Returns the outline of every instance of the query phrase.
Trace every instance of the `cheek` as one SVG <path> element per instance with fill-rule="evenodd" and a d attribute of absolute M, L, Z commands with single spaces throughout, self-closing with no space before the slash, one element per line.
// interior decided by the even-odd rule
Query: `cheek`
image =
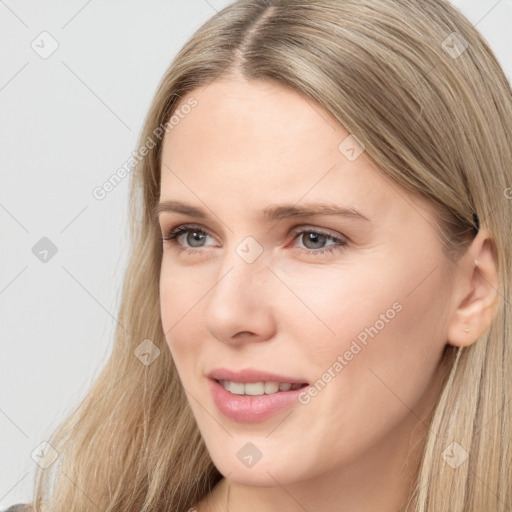
<path fill-rule="evenodd" d="M 316 274 L 313 280 L 297 280 L 293 282 L 294 289 L 308 306 L 309 312 L 303 305 L 301 314 L 295 306 L 286 306 L 289 313 L 287 327 L 294 330 L 293 338 L 300 341 L 302 351 L 311 363 L 317 378 L 329 371 L 336 373 L 338 385 L 346 391 L 358 395 L 359 391 L 379 382 L 379 376 L 395 391 L 404 389 L 404 383 L 411 383 L 404 392 L 404 396 L 414 401 L 424 389 L 436 368 L 445 345 L 446 313 L 448 309 L 448 288 L 440 267 L 429 275 L 435 266 L 426 263 L 419 257 L 405 260 L 392 259 L 397 263 L 393 266 L 375 260 L 361 268 L 352 265 L 350 271 L 343 269 Z M 310 283 L 322 283 L 316 289 Z"/>
<path fill-rule="evenodd" d="M 278 314 L 283 317 L 286 328 L 294 330 L 293 339 L 302 344 L 302 350 L 321 366 L 325 366 L 329 361 L 350 348 L 352 340 L 357 339 L 363 344 L 369 337 L 367 329 L 377 324 L 378 332 L 388 329 L 389 322 L 399 315 L 401 292 L 400 282 L 384 276 L 386 272 L 378 272 L 379 264 L 376 260 L 359 267 L 353 264 L 311 269 L 305 274 L 304 268 L 293 277 L 291 271 L 287 280 L 297 299 L 288 292 L 287 299 Z"/>
<path fill-rule="evenodd" d="M 182 318 L 185 320 L 186 313 L 201 306 L 200 301 L 211 287 L 210 283 L 212 280 L 211 270 L 197 266 L 186 266 L 178 264 L 176 256 L 173 256 L 169 249 L 169 254 L 164 253 L 161 266 L 160 275 L 159 288 L 162 317 L 169 323 L 176 322 Z"/>
<path fill-rule="evenodd" d="M 194 345 L 199 343 L 200 337 L 195 335 L 195 331 L 201 329 L 200 302 L 209 287 L 193 272 L 181 269 L 177 266 L 165 261 L 165 253 L 161 268 L 159 289 L 162 324 L 168 346 L 175 361 L 179 365 L 186 354 L 190 352 Z"/>
<path fill-rule="evenodd" d="M 412 268 L 410 272 L 402 272 L 400 279 L 387 272 L 387 282 L 379 281 L 366 273 L 365 278 L 331 280 L 323 288 L 323 300 L 314 301 L 314 295 L 307 296 L 319 317 L 334 330 L 336 334 L 320 335 L 326 331 L 317 321 L 297 335 L 302 344 L 301 352 L 313 372 L 315 394 L 303 397 L 305 430 L 315 437 L 329 439 L 329 443 L 318 446 L 318 451 L 325 460 L 334 463 L 338 453 L 354 456 L 383 437 L 398 435 L 402 423 L 425 416 L 435 399 L 437 376 L 436 372 L 444 346 L 442 314 L 446 314 L 446 302 L 439 290 L 445 282 L 438 273 L 412 291 L 415 285 L 427 272 Z"/>

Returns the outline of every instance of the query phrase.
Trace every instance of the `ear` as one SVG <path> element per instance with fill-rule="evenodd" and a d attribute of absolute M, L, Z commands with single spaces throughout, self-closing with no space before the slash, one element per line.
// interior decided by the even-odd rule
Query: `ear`
<path fill-rule="evenodd" d="M 455 284 L 456 288 L 456 299 L 455 310 L 449 326 L 448 337 L 448 343 L 453 346 L 462 347 L 471 345 L 489 328 L 493 319 L 497 303 L 497 290 L 499 285 L 498 276 L 498 265 L 496 249 L 492 240 L 485 229 L 480 229 L 463 258 L 458 261 Z"/>

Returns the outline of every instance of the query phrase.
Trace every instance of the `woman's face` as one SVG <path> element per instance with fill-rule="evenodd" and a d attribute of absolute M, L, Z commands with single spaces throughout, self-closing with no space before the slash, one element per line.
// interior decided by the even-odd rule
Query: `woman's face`
<path fill-rule="evenodd" d="M 451 266 L 435 233 L 433 211 L 382 175 L 355 139 L 325 110 L 296 92 L 270 82 L 220 79 L 182 99 L 194 107 L 184 109 L 163 142 L 161 200 L 187 205 L 158 214 L 163 237 L 179 226 L 189 228 L 171 241 L 164 241 L 160 285 L 161 313 L 165 335 L 192 410 L 215 466 L 231 481 L 251 485 L 286 485 L 334 471 L 386 468 L 393 461 L 404 462 L 413 430 L 420 433 L 426 424 L 422 422 L 434 404 L 441 377 L 439 364 L 447 340 L 448 316 L 453 305 Z M 226 389 L 209 376 L 213 374 L 217 379 L 234 381 Z M 345 214 L 327 211 L 328 207 L 348 210 Z M 289 389 L 291 384 L 308 383 L 304 388 Z"/>

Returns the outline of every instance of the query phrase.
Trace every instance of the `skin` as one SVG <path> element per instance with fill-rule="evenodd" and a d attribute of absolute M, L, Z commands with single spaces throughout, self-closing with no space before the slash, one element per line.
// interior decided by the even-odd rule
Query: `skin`
<path fill-rule="evenodd" d="M 396 512 L 404 506 L 418 466 L 430 416 L 448 368 L 440 363 L 445 345 L 468 346 L 491 324 L 497 279 L 495 254 L 483 228 L 457 263 L 445 257 L 435 230 L 435 211 L 388 179 L 364 152 L 352 162 L 337 147 L 349 134 L 326 110 L 295 91 L 269 81 L 246 81 L 236 77 L 223 77 L 183 98 L 183 105 L 191 95 L 199 102 L 164 138 L 160 200 L 178 200 L 203 209 L 209 217 L 200 219 L 180 213 L 164 212 L 158 216 L 163 237 L 175 227 L 186 223 L 197 225 L 209 235 L 196 242 L 192 233 L 179 236 L 178 245 L 163 241 L 160 292 L 162 322 L 168 344 L 193 413 L 215 466 L 226 477 L 194 508 L 200 511 L 369 511 Z M 372 326 L 397 302 L 403 307 L 307 405 L 296 403 L 266 421 L 249 424 L 228 420 L 217 410 L 210 393 L 206 374 L 215 367 L 254 368 L 305 378 L 310 384 L 318 380 L 366 327 Z M 258 212 L 270 205 L 329 201 L 362 212 L 370 221 L 326 215 L 266 222 Z M 235 249 L 248 236 L 255 238 L 263 252 L 250 264 Z M 241 463 L 236 452 L 251 441 L 263 455 L 250 469 Z M 347 239 L 345 247 L 325 238 L 310 241 L 308 228 Z M 328 247 L 338 247 L 331 254 L 313 254 Z M 289 235 L 296 226 L 303 233 Z"/>

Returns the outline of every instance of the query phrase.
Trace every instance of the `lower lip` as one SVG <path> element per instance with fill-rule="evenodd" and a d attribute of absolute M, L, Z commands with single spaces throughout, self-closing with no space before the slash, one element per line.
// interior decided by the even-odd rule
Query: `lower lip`
<path fill-rule="evenodd" d="M 239 422 L 251 423 L 264 421 L 276 414 L 286 407 L 298 401 L 298 396 L 307 386 L 302 387 L 294 390 L 284 391 L 279 391 L 275 393 L 256 396 L 242 395 L 236 395 L 229 392 L 216 380 L 210 379 L 210 383 L 213 399 L 217 407 L 223 415 L 232 420 Z"/>

